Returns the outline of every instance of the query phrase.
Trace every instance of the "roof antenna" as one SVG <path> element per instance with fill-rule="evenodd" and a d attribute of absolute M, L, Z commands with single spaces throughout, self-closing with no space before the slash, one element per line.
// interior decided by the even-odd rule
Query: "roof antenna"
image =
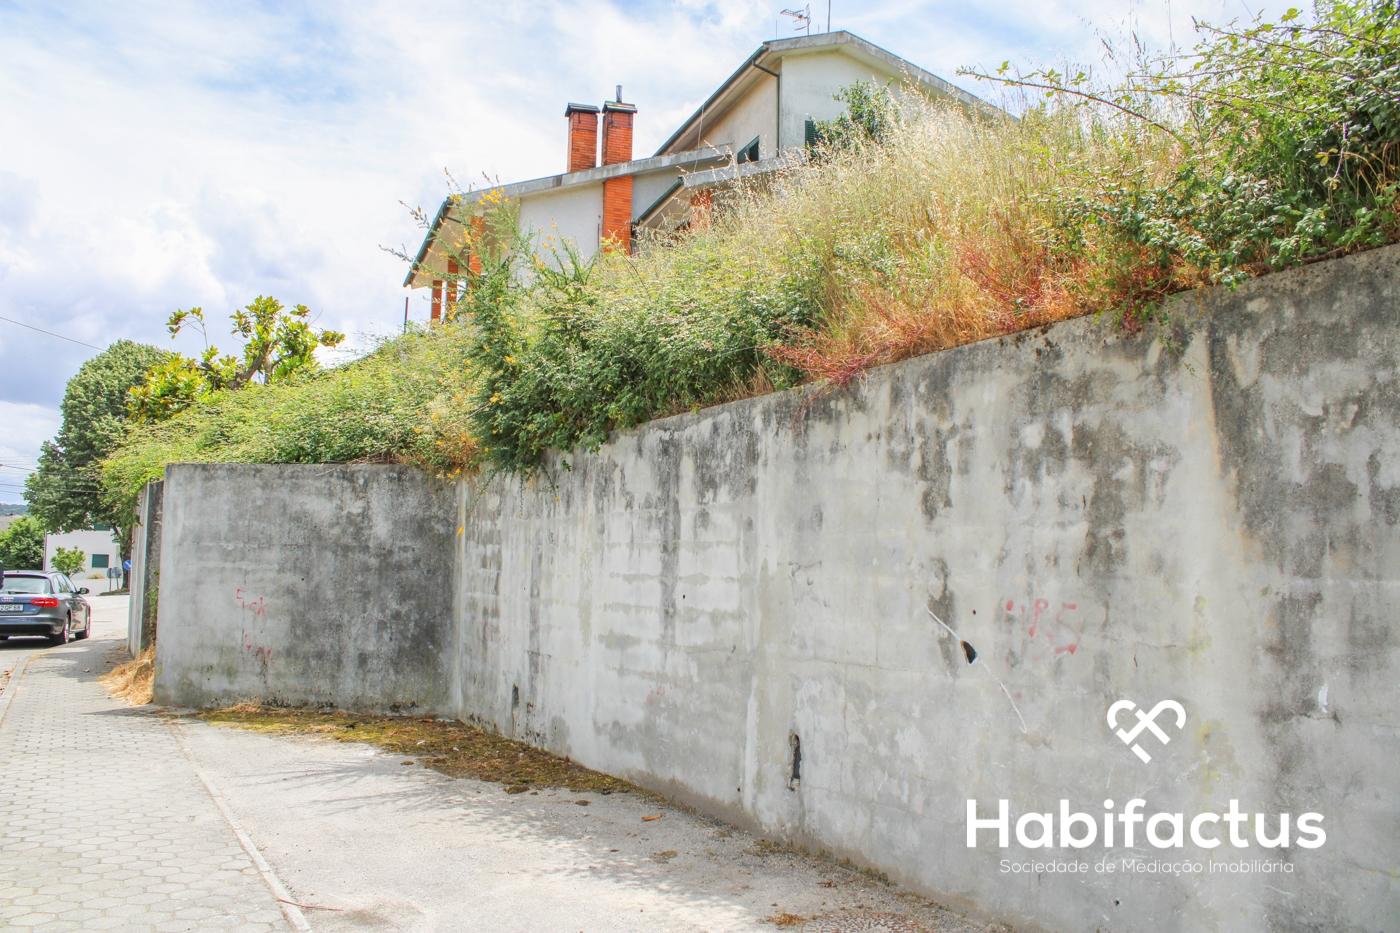
<path fill-rule="evenodd" d="M 794 31 L 805 31 L 807 35 L 811 35 L 811 25 L 812 21 L 810 3 L 802 9 L 784 9 L 780 11 L 782 15 L 790 17 L 794 20 Z"/>

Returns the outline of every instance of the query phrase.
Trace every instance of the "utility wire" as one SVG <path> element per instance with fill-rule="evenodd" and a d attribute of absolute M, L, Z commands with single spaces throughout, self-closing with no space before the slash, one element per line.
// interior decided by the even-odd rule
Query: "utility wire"
<path fill-rule="evenodd" d="M 96 350 L 102 351 L 104 348 L 93 345 L 62 334 L 46 330 L 27 323 L 2 316 L 0 316 L 1 320 L 63 340 Z"/>

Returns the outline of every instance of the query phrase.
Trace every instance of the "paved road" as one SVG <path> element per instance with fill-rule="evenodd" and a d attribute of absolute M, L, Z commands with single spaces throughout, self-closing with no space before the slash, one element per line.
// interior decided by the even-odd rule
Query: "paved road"
<path fill-rule="evenodd" d="M 808 918 L 807 930 L 981 930 L 956 916 L 831 864 L 770 850 L 748 835 L 632 795 L 577 794 L 560 790 L 507 796 L 499 786 L 443 776 L 365 746 L 257 734 L 165 719 L 109 699 L 94 679 L 123 651 L 125 599 L 99 598 L 94 639 L 53 649 L 9 643 L 0 647 L 0 672 L 16 660 L 24 669 L 0 697 L 13 696 L 0 722 L 0 928 L 164 930 L 314 930 L 665 931 L 774 930 L 767 920 L 784 913 Z"/>

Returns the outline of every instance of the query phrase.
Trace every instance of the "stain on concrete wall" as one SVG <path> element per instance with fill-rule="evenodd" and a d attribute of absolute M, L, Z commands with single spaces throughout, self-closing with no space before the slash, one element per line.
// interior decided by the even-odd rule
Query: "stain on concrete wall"
<path fill-rule="evenodd" d="M 451 704 L 447 663 L 455 647 L 454 489 L 407 467 L 333 466 L 174 465 L 166 473 L 155 691 L 160 703 L 203 706 L 252 699 L 270 703 L 415 712 L 444 712 Z"/>
<path fill-rule="evenodd" d="M 345 630 L 270 624 L 258 629 L 274 652 L 301 651 L 292 667 L 268 666 L 270 696 L 375 707 L 447 703 L 459 714 L 797 843 L 852 858 L 943 900 L 1024 926 L 1134 930 L 1387 928 L 1400 913 L 1399 637 L 1395 629 L 1400 561 L 1400 250 L 1390 248 L 1172 302 L 1182 326 L 1178 351 L 1083 320 L 888 366 L 844 392 L 778 394 L 653 423 L 531 479 L 460 483 L 455 500 L 397 468 L 329 468 L 313 483 L 314 468 L 173 468 L 168 482 L 159 686 L 190 703 L 257 685 L 257 659 L 232 639 L 166 642 L 176 625 L 237 627 L 227 588 L 291 598 L 282 553 L 324 574 L 322 597 L 359 621 Z M 989 812 L 1005 797 L 1017 812 L 1055 812 L 1061 799 L 1090 814 L 1135 796 L 1164 811 L 1316 811 L 1326 815 L 1327 846 L 1268 854 L 1296 864 L 1291 875 L 1004 875 L 999 862 L 1061 853 L 965 846 L 966 800 Z M 1189 715 L 1183 734 L 1144 765 L 1105 726 L 1106 707 L 1118 699 L 1180 702 Z M 354 614 L 337 586 L 367 563 L 375 586 L 453 623 L 427 626 L 407 652 L 375 613 Z M 275 533 L 251 516 L 215 519 L 252 489 L 274 489 Z M 455 588 L 449 603 L 399 547 L 454 555 L 432 572 Z M 217 579 L 166 604 L 176 566 L 192 580 Z M 449 653 L 438 688 L 408 689 L 435 677 L 427 646 Z M 392 515 L 384 535 L 345 531 L 371 526 L 375 508 Z M 373 559 L 350 556 L 352 536 Z"/>

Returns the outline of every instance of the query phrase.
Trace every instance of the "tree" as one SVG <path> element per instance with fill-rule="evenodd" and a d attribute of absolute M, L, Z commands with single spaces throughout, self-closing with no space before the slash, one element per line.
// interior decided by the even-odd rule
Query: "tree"
<path fill-rule="evenodd" d="M 872 143 L 878 145 L 890 137 L 900 118 L 899 104 L 890 88 L 870 81 L 862 81 L 840 88 L 832 98 L 846 105 L 845 111 L 835 119 L 818 121 L 814 125 L 815 141 L 820 149 L 839 150 Z"/>
<path fill-rule="evenodd" d="M 0 564 L 9 570 L 32 569 L 42 569 L 44 556 L 44 529 L 36 518 L 26 515 L 15 520 L 0 535 Z"/>
<path fill-rule="evenodd" d="M 83 569 L 86 562 L 86 553 L 78 548 L 71 548 L 57 547 L 52 562 L 52 569 L 60 573 L 70 576 L 78 573 Z"/>
<path fill-rule="evenodd" d="M 144 382 L 132 390 L 129 401 L 132 417 L 142 421 L 162 421 L 211 393 L 223 389 L 235 390 L 251 383 L 272 383 L 318 368 L 314 353 L 317 346 L 334 347 L 343 342 L 345 334 L 330 330 L 314 330 L 309 323 L 310 309 L 300 304 L 289 310 L 277 299 L 260 295 L 251 304 L 230 314 L 233 336 L 243 341 L 242 355 L 221 354 L 218 348 L 209 344 L 203 308 L 174 311 L 166 324 L 173 338 L 187 326 L 195 327 L 205 338 L 206 349 L 198 360 L 175 354 L 153 370 Z"/>
<path fill-rule="evenodd" d="M 163 362 L 169 355 L 155 347 L 121 340 L 83 364 L 68 383 L 61 406 L 61 426 L 54 440 L 43 443 L 37 469 L 26 481 L 25 497 L 32 515 L 43 529 L 56 532 L 88 528 L 100 523 L 112 525 L 119 532 L 128 525 L 128 518 L 101 500 L 99 484 L 101 462 L 114 448 L 124 434 L 127 417 L 127 400 L 130 389 L 144 381 L 147 371 Z"/>

